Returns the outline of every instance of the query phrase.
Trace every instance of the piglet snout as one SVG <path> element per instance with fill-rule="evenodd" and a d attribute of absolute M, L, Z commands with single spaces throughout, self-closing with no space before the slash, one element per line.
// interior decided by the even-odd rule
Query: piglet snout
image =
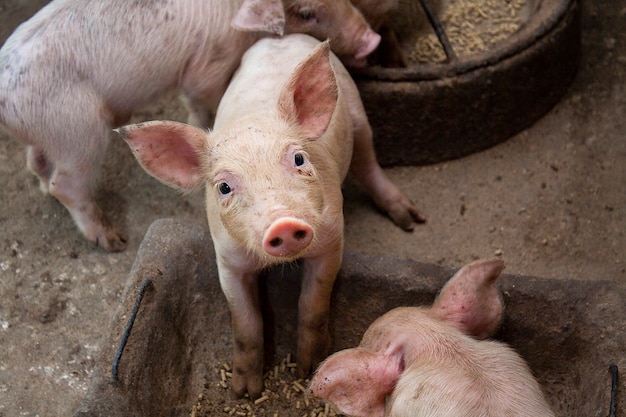
<path fill-rule="evenodd" d="M 313 229 L 309 224 L 299 219 L 292 217 L 284 217 L 276 220 L 267 228 L 263 240 L 263 249 L 269 254 L 273 256 L 284 257 L 294 256 L 298 254 L 308 247 L 313 238 Z"/>
<path fill-rule="evenodd" d="M 365 58 L 372 52 L 377 48 L 381 40 L 381 36 L 372 30 L 368 29 L 363 33 L 361 40 L 361 46 L 354 57 L 357 60 L 361 60 Z"/>

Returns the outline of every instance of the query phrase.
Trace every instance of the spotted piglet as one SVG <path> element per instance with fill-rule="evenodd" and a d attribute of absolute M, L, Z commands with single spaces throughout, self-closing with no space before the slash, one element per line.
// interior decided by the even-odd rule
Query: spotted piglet
<path fill-rule="evenodd" d="M 553 417 L 552 413 L 545 400 L 539 385 L 521 356 L 504 343 L 486 340 L 497 328 L 502 318 L 503 304 L 495 282 L 505 266 L 500 259 L 479 260 L 462 268 L 444 287 L 431 307 L 402 307 L 392 310 L 375 321 L 368 329 L 358 347 L 344 350 L 334 354 L 321 364 L 310 384 L 311 395 L 333 403 L 341 413 L 356 417 L 485 417 L 489 416 L 526 417 Z"/>

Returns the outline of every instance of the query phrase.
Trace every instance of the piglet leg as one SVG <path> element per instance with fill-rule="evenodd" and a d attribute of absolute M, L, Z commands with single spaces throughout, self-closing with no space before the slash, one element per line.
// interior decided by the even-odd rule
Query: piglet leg
<path fill-rule="evenodd" d="M 303 378 L 311 373 L 327 355 L 330 347 L 330 336 L 328 328 L 330 301 L 331 294 L 335 278 L 340 268 L 342 257 L 342 244 L 338 243 L 331 251 L 314 258 L 305 258 L 304 263 L 304 273 L 298 309 L 298 328 L 297 359 L 298 371 Z"/>
<path fill-rule="evenodd" d="M 40 187 L 42 191 L 47 192 L 59 200 L 68 210 L 79 229 L 88 240 L 110 252 L 124 251 L 127 242 L 110 223 L 94 198 L 95 178 L 101 164 L 101 158 L 107 144 L 94 138 L 84 137 L 82 141 L 76 141 L 79 145 L 58 146 L 45 152 L 39 147 L 29 147 L 27 154 L 28 167 L 36 174 L 40 181 Z M 102 133 L 106 138 L 105 127 L 94 134 Z"/>
<path fill-rule="evenodd" d="M 118 234 L 96 202 L 92 193 L 90 170 L 92 166 L 87 167 L 83 170 L 73 164 L 67 165 L 58 162 L 48 181 L 48 192 L 55 197 L 67 208 L 78 227 L 87 239 L 111 252 L 121 251 L 125 249 L 125 239 Z M 44 183 L 42 180 L 42 188 Z"/>
<path fill-rule="evenodd" d="M 395 224 L 405 230 L 412 230 L 415 223 L 423 223 L 425 219 L 411 200 L 390 180 L 377 162 L 373 145 L 372 130 L 368 123 L 357 123 L 354 132 L 354 150 L 350 170 L 355 177 L 365 188 L 372 197 L 376 205 L 382 210 L 388 214 Z"/>
<path fill-rule="evenodd" d="M 257 274 L 248 272 L 238 273 L 231 270 L 218 262 L 219 276 L 222 289 L 226 297 L 230 312 L 233 337 L 233 365 L 232 388 L 233 394 L 236 398 L 240 398 L 247 392 L 252 399 L 260 396 L 263 386 L 263 362 L 264 356 L 263 333 L 263 322 L 260 301 Z"/>
<path fill-rule="evenodd" d="M 87 239 L 109 251 L 122 251 L 125 247 L 125 240 L 112 226 L 95 200 L 94 195 L 96 179 L 107 146 L 110 124 L 115 120 L 94 91 L 77 84 L 69 86 L 66 90 L 52 94 L 47 98 L 45 109 L 32 116 L 39 121 L 28 133 L 18 130 L 17 135 L 30 145 L 27 151 L 27 165 L 39 179 L 42 191 L 47 192 L 56 198 L 67 208 L 76 224 Z M 19 121 L 23 125 L 27 125 L 27 121 Z"/>
<path fill-rule="evenodd" d="M 49 193 L 49 181 L 54 169 L 54 164 L 51 162 L 42 149 L 28 145 L 27 152 L 27 166 L 31 172 L 32 172 L 39 178 L 40 184 L 40 188 L 43 193 Z"/>

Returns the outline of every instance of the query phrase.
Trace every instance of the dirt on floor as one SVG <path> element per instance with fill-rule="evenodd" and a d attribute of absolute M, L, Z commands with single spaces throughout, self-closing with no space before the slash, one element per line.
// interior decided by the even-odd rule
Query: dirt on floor
<path fill-rule="evenodd" d="M 585 280 L 608 280 L 626 283 L 626 51 L 626 3 L 583 1 L 582 61 L 577 78 L 561 102 L 533 126 L 500 145 L 462 159 L 428 166 L 388 168 L 387 173 L 419 206 L 429 221 L 409 233 L 400 230 L 374 209 L 367 195 L 351 179 L 345 183 L 346 251 L 410 258 L 456 268 L 478 258 L 495 255 L 504 256 L 508 273 Z M 5 133 L 0 133 L 0 181 L 3 185 L 0 218 L 0 416 L 69 416 L 86 393 L 96 356 L 118 304 L 139 244 L 148 227 L 156 219 L 175 216 L 200 223 L 206 222 L 201 193 L 183 197 L 145 174 L 120 140 L 112 140 L 100 179 L 100 200 L 111 221 L 128 235 L 128 247 L 124 253 L 110 254 L 92 246 L 80 236 L 67 211 L 54 199 L 39 192 L 37 179 L 25 168 L 25 146 Z M 47 2 L 42 0 L 3 0 L 0 4 L 0 44 L 14 28 Z M 174 97 L 167 97 L 136 114 L 133 120 L 168 119 L 184 121 L 187 116 Z"/>

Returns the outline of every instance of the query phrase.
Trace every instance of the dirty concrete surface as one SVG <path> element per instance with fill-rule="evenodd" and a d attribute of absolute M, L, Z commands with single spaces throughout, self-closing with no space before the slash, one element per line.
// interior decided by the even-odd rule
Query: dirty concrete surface
<path fill-rule="evenodd" d="M 359 186 L 348 180 L 345 186 L 346 251 L 401 257 L 457 268 L 477 258 L 498 255 L 504 256 L 508 273 L 581 280 L 610 280 L 626 284 L 626 153 L 626 30 L 626 2 L 583 2 L 582 60 L 577 78 L 559 104 L 533 126 L 492 149 L 457 160 L 427 166 L 388 168 L 388 174 L 416 201 L 429 221 L 409 233 L 399 230 L 376 210 Z M 129 241 L 127 251 L 112 255 L 90 245 L 78 233 L 67 211 L 54 199 L 39 192 L 36 178 L 25 168 L 25 146 L 2 131 L 0 135 L 0 181 L 3 185 L 0 216 L 0 416 L 69 416 L 86 393 L 96 357 L 115 311 L 141 239 L 154 219 L 174 216 L 204 224 L 205 216 L 201 193 L 183 197 L 144 174 L 120 139 L 113 137 L 100 178 L 100 199 L 112 222 L 125 232 Z M 0 4 L 0 42 L 4 42 L 13 29 L 47 2 L 42 0 L 3 0 Z M 180 105 L 168 96 L 152 106 L 137 112 L 133 121 L 156 119 L 185 120 L 186 116 Z"/>

